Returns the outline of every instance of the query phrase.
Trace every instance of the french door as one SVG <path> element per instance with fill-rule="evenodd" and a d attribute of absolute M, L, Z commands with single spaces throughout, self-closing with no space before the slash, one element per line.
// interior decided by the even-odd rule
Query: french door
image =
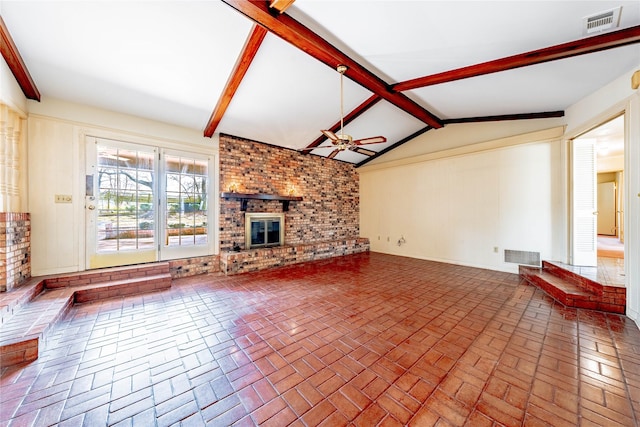
<path fill-rule="evenodd" d="M 208 156 L 160 149 L 156 147 L 98 138 L 88 137 L 86 145 L 86 269 L 135 264 L 175 258 L 212 254 L 212 213 L 208 206 L 211 177 L 211 160 Z"/>

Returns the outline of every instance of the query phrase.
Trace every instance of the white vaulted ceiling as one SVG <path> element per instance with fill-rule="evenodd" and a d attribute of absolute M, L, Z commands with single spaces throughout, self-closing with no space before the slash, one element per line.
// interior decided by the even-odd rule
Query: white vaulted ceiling
<path fill-rule="evenodd" d="M 42 97 L 57 98 L 204 131 L 238 59 L 255 22 L 223 1 L 1 1 L 0 14 Z M 389 85 L 582 39 L 584 17 L 622 5 L 619 30 L 640 26 L 640 1 L 361 1 L 297 0 L 285 12 Z M 334 68 L 316 59 L 272 33 L 267 34 L 215 131 L 293 149 L 304 149 L 339 120 L 339 75 Z M 640 63 L 640 37 L 630 44 L 593 53 L 402 91 L 408 98 L 441 120 L 561 111 Z M 346 126 L 344 130 L 355 138 L 384 135 L 388 142 L 366 147 L 378 152 L 425 128 L 428 124 L 383 99 Z M 373 95 L 371 91 L 352 81 L 347 73 L 344 90 L 345 115 Z M 339 153 L 335 159 L 358 163 L 368 158 L 364 155 L 348 151 Z M 313 154 L 328 156 L 332 147 L 312 149 Z"/>

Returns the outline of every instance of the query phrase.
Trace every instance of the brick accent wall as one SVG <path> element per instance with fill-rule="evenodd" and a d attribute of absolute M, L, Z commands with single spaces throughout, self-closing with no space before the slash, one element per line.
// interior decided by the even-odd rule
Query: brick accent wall
<path fill-rule="evenodd" d="M 285 217 L 285 244 L 292 245 L 359 237 L 359 176 L 353 165 L 312 155 L 304 155 L 296 151 L 221 134 L 220 139 L 220 192 L 227 192 L 232 184 L 238 185 L 237 192 L 287 195 L 292 187 L 294 195 L 303 197 L 303 201 L 291 202 Z M 231 250 L 234 243 L 244 249 L 244 213 L 240 209 L 240 200 L 221 199 L 220 218 L 220 252 Z M 247 212 L 282 212 L 282 202 L 250 200 L 247 207 Z"/>
<path fill-rule="evenodd" d="M 5 292 L 11 290 L 31 277 L 30 238 L 30 213 L 0 213 L 0 292 Z"/>
<path fill-rule="evenodd" d="M 285 265 L 309 260 L 309 253 L 316 253 L 316 259 L 370 250 L 368 240 L 359 239 L 359 175 L 353 165 L 312 155 L 305 155 L 296 151 L 226 135 L 220 135 L 220 192 L 229 192 L 232 185 L 237 193 L 258 193 L 301 196 L 304 200 L 291 202 L 285 216 L 285 245 L 289 247 L 304 246 L 305 251 L 294 251 L 300 256 L 292 256 L 292 250 L 276 251 L 260 250 L 238 256 L 225 255 L 236 245 L 245 252 L 244 217 L 240 200 L 223 198 L 220 202 L 220 238 L 221 270 L 226 273 L 248 271 L 279 265 Z M 283 212 L 282 202 L 276 201 L 248 200 L 247 212 L 261 212 L 278 213 Z M 282 259 L 274 259 L 274 253 L 282 253 Z M 237 264 L 233 269 L 231 263 Z"/>

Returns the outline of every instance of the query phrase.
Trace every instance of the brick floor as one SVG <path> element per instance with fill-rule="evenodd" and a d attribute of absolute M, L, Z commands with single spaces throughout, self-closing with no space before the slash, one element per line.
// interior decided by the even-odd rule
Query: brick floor
<path fill-rule="evenodd" d="M 0 380 L 0 426 L 104 426 L 235 425 L 296 426 L 507 425 L 580 425 L 634 426 L 640 418 L 640 331 L 626 316 L 563 307 L 515 275 L 372 253 L 229 277 L 210 275 L 175 280 L 171 290 L 74 306 L 67 317 L 54 328 L 37 362 L 3 370 Z"/>

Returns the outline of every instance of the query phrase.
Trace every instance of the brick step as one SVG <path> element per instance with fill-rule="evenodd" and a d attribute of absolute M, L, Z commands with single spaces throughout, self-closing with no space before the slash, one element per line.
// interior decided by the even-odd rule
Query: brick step
<path fill-rule="evenodd" d="M 31 278 L 17 287 L 7 292 L 0 293 L 0 327 L 4 324 L 11 318 L 15 311 L 25 304 L 32 300 L 44 290 L 44 284 L 42 278 Z"/>
<path fill-rule="evenodd" d="M 83 286 L 95 283 L 100 283 L 151 276 L 169 273 L 169 262 L 156 262 L 151 263 L 120 267 L 115 267 L 92 270 L 80 273 L 72 273 L 49 276 L 45 279 L 45 287 L 51 289 L 65 287 Z"/>
<path fill-rule="evenodd" d="M 624 314 L 626 309 L 626 288 L 604 286 L 598 283 L 570 272 L 557 265 L 543 262 L 543 268 L 536 268 L 520 266 L 520 275 L 530 283 L 539 288 L 556 300 L 566 306 L 571 307 L 597 310 L 614 313 Z"/>
<path fill-rule="evenodd" d="M 83 303 L 125 296 L 157 291 L 170 288 L 172 279 L 168 272 L 149 276 L 128 278 L 106 282 L 47 289 L 27 304 L 24 304 L 16 310 L 9 320 L 0 326 L 0 367 L 5 367 L 37 359 L 39 343 L 45 340 L 47 333 L 54 324 L 65 316 L 74 303 Z"/>

